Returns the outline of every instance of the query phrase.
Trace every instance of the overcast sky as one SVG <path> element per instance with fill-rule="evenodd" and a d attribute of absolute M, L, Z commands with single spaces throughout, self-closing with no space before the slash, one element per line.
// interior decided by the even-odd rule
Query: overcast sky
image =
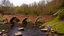
<path fill-rule="evenodd" d="M 42 0 L 8 0 L 16 6 L 19 6 L 23 4 L 23 3 L 28 4 L 30 4 L 34 2 L 38 2 Z"/>

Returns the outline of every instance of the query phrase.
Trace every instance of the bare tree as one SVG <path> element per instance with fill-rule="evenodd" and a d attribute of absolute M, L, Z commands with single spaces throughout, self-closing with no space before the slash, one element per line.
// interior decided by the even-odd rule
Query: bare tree
<path fill-rule="evenodd" d="M 13 4 L 12 2 L 11 4 L 9 0 L 2 0 L 2 6 L 13 6 Z"/>

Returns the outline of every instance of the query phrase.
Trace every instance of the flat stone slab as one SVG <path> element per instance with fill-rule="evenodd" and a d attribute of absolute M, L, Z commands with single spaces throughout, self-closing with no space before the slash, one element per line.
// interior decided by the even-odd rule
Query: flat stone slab
<path fill-rule="evenodd" d="M 22 35 L 22 33 L 21 32 L 17 32 L 16 31 L 15 36 Z"/>
<path fill-rule="evenodd" d="M 23 31 L 24 29 L 24 27 L 22 27 L 18 28 L 19 31 Z"/>

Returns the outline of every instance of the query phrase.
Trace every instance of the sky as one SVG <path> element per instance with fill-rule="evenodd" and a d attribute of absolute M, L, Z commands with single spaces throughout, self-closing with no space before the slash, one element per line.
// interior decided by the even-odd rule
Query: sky
<path fill-rule="evenodd" d="M 34 2 L 38 2 L 42 0 L 8 0 L 16 6 L 19 6 L 23 4 L 23 3 L 28 4 L 30 4 Z"/>

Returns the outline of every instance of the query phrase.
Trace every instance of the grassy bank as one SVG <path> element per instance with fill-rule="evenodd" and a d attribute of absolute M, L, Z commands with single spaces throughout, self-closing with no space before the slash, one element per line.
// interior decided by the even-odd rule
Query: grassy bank
<path fill-rule="evenodd" d="M 63 34 L 64 32 L 64 22 L 59 21 L 61 20 L 59 20 L 59 16 L 56 17 L 56 18 L 51 21 L 46 23 L 39 27 L 48 26 L 49 26 L 56 24 L 56 23 L 58 24 L 54 26 L 52 26 L 52 29 L 58 33 Z M 61 23 L 59 23 L 57 22 L 61 22 Z"/>

